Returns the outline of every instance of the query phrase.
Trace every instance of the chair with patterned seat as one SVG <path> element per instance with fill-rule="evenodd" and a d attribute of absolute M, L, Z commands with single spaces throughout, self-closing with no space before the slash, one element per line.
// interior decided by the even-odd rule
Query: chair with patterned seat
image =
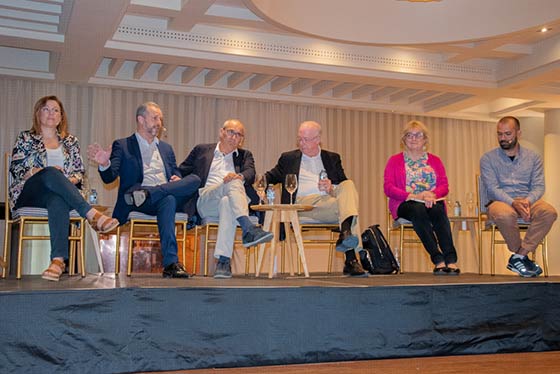
<path fill-rule="evenodd" d="M 130 211 L 128 218 L 128 222 L 124 225 L 117 228 L 117 236 L 115 256 L 115 274 L 118 275 L 120 271 L 120 236 L 123 230 L 127 230 L 129 234 L 128 248 L 127 253 L 128 257 L 127 270 L 127 276 L 131 276 L 132 272 L 133 247 L 135 242 L 142 241 L 146 242 L 155 240 L 158 236 L 157 221 L 157 217 L 139 212 L 135 211 Z M 186 262 L 187 228 L 188 214 L 184 213 L 175 213 L 175 232 L 177 239 L 177 244 L 181 246 L 183 262 Z M 194 259 L 196 257 L 196 245 L 195 247 Z M 151 231 L 146 231 L 149 227 Z"/>
<path fill-rule="evenodd" d="M 487 206 L 489 202 L 487 191 L 482 182 L 480 175 L 476 175 L 476 184 L 478 200 L 478 206 L 479 210 L 478 217 L 479 260 L 479 274 L 482 274 L 483 270 L 482 265 L 482 233 L 486 231 L 491 233 L 491 275 L 495 276 L 495 268 L 496 244 L 506 244 L 505 240 L 496 238 L 496 235 L 499 231 L 494 221 L 489 218 Z M 548 278 L 548 241 L 546 235 L 539 244 L 542 251 L 542 261 L 544 276 Z M 526 232 L 531 222 L 527 222 L 520 218 L 517 221 L 520 232 Z"/>
<path fill-rule="evenodd" d="M 9 170 L 11 159 L 11 155 L 5 152 L 5 195 L 5 227 L 4 244 L 2 260 L 4 262 L 2 272 L 2 279 L 8 275 L 10 263 L 11 237 L 13 226 L 19 227 L 18 234 L 16 270 L 16 279 L 21 279 L 22 275 L 23 253 L 24 242 L 38 240 L 50 240 L 50 235 L 29 233 L 30 228 L 35 225 L 48 226 L 48 213 L 46 209 L 33 207 L 22 207 L 11 212 L 8 202 L 9 198 L 8 192 L 11 181 L 11 176 Z M 75 270 L 75 262 L 76 250 L 78 255 L 78 266 L 82 277 L 85 277 L 85 219 L 81 217 L 74 209 L 70 213 L 70 226 L 68 239 L 70 243 L 69 258 L 69 274 L 74 276 Z"/>

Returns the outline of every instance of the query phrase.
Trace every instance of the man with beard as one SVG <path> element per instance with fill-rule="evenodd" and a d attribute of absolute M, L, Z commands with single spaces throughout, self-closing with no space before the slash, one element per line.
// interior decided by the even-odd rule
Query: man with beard
<path fill-rule="evenodd" d="M 175 231 L 175 213 L 182 210 L 189 198 L 195 194 L 200 184 L 200 179 L 195 174 L 182 178 L 177 167 L 175 155 L 171 145 L 157 138 L 163 127 L 163 114 L 157 103 L 147 102 L 138 107 L 136 113 L 136 132 L 127 138 L 115 140 L 109 150 L 105 150 L 98 144 L 93 144 L 88 147 L 88 158 L 98 164 L 99 173 L 104 183 L 111 183 L 119 178 L 118 196 L 112 216 L 118 219 L 121 225 L 127 222 L 130 211 L 137 211 L 150 215 L 156 215 L 160 237 L 164 268 L 162 276 L 166 278 L 189 278 L 184 266 L 178 261 Z"/>
<path fill-rule="evenodd" d="M 494 220 L 509 249 L 513 253 L 508 262 L 507 268 L 523 277 L 536 277 L 542 273 L 542 269 L 527 257 L 527 253 L 534 252 L 538 245 L 549 231 L 557 216 L 556 210 L 549 204 L 541 199 L 545 190 L 543 164 L 541 157 L 534 152 L 520 145 L 518 139 L 521 134 L 520 124 L 518 118 L 507 116 L 499 120 L 497 124 L 497 136 L 500 147 L 492 150 L 483 155 L 480 161 L 481 178 L 489 200 L 488 206 L 488 214 L 490 219 Z M 529 227 L 523 239 L 521 239 L 518 223 L 519 218 L 529 223 Z"/>

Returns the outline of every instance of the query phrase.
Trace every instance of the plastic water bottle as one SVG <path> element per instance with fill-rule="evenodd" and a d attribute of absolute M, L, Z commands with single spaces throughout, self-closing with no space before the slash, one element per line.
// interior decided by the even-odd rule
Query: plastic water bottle
<path fill-rule="evenodd" d="M 454 216 L 461 216 L 461 206 L 459 201 L 456 201 L 454 207 Z"/>
<path fill-rule="evenodd" d="M 97 205 L 97 193 L 96 189 L 92 189 L 90 190 L 89 199 L 89 204 L 92 205 Z"/>
<path fill-rule="evenodd" d="M 275 191 L 274 186 L 273 184 L 269 184 L 267 189 L 266 194 L 268 202 L 270 205 L 274 204 L 275 196 Z"/>

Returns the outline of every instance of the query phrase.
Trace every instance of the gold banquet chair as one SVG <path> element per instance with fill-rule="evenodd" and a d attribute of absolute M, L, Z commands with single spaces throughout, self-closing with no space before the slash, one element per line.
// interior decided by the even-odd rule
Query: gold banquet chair
<path fill-rule="evenodd" d="M 11 153 L 5 153 L 5 163 L 4 167 L 5 177 L 5 229 L 3 255 L 1 260 L 4 262 L 2 272 L 2 278 L 6 278 L 9 272 L 12 228 L 16 226 L 19 228 L 16 269 L 16 279 L 21 279 L 22 275 L 22 262 L 24 242 L 38 240 L 50 240 L 50 235 L 48 235 L 28 233 L 32 225 L 48 225 L 48 213 L 46 209 L 33 207 L 24 207 L 17 209 L 12 213 L 9 207 L 9 196 L 8 192 L 11 179 L 9 168 L 11 161 Z M 81 276 L 85 278 L 85 219 L 79 216 L 78 212 L 73 209 L 70 213 L 70 227 L 68 239 L 70 243 L 69 252 L 69 275 L 74 275 L 75 269 L 75 262 L 76 248 L 78 251 L 78 263 Z"/>
<path fill-rule="evenodd" d="M 335 254 L 335 247 L 340 231 L 339 223 L 328 223 L 300 218 L 300 226 L 303 239 L 303 244 L 309 244 L 313 245 L 322 244 L 328 244 L 329 248 L 327 264 L 327 273 L 332 274 L 332 267 Z M 288 244 L 288 250 L 292 251 L 290 237 L 292 236 L 287 234 L 286 239 L 282 244 L 282 255 L 281 272 L 285 273 L 285 261 L 284 261 L 286 250 L 286 244 Z M 306 234 L 316 232 L 328 233 L 329 237 L 324 239 L 312 238 L 314 239 L 306 238 Z M 301 261 L 299 259 L 297 269 L 299 275 L 301 272 Z M 299 258 L 296 254 L 295 258 Z"/>
<path fill-rule="evenodd" d="M 196 273 L 197 256 L 198 250 L 199 242 L 203 237 L 204 243 L 203 242 L 204 253 L 204 264 L 203 275 L 208 277 L 209 269 L 209 245 L 216 245 L 216 239 L 219 222 L 219 217 L 207 217 L 202 220 L 201 224 L 195 226 L 194 243 L 194 249 L 193 272 Z M 254 247 L 245 248 L 245 276 L 249 275 L 250 265 L 251 251 L 254 251 L 255 255 L 254 270 L 256 274 L 257 255 L 258 257 L 257 246 L 252 246 Z M 241 235 L 241 230 L 238 224 L 236 231 L 236 238 L 233 245 L 242 244 Z M 258 224 L 258 217 L 250 215 L 249 218 L 253 224 Z"/>
<path fill-rule="evenodd" d="M 391 232 L 394 231 L 399 231 L 399 248 L 398 246 L 399 254 L 400 269 L 399 271 L 402 275 L 404 272 L 404 252 L 403 248 L 404 244 L 422 244 L 415 232 L 411 221 L 401 218 L 394 220 L 389 209 L 389 198 L 386 198 L 386 202 L 387 238 L 390 242 Z M 406 232 L 412 233 L 412 236 L 407 238 Z"/>
<path fill-rule="evenodd" d="M 479 210 L 478 217 L 479 261 L 479 274 L 482 274 L 482 233 L 488 230 L 491 234 L 491 275 L 495 276 L 495 250 L 496 244 L 506 244 L 505 240 L 496 238 L 496 233 L 499 231 L 494 221 L 491 220 L 488 216 L 487 205 L 489 201 L 486 189 L 483 184 L 480 175 L 476 175 L 476 184 Z M 548 247 L 547 234 L 539 244 L 542 250 L 542 259 L 544 276 L 548 278 Z M 519 217 L 518 221 L 518 225 L 521 232 L 526 232 L 530 224 Z"/>
<path fill-rule="evenodd" d="M 120 274 L 120 237 L 123 230 L 127 230 L 129 235 L 127 254 L 128 259 L 127 268 L 127 276 L 131 276 L 133 264 L 133 250 L 135 242 L 145 242 L 159 240 L 159 236 L 157 224 L 157 216 L 153 216 L 136 211 L 130 211 L 127 223 L 117 228 L 117 235 L 115 255 L 115 275 Z M 187 228 L 188 214 L 177 212 L 175 215 L 175 233 L 177 240 L 178 247 L 181 246 L 182 252 L 183 263 L 186 262 Z M 194 256 L 196 259 L 196 251 Z"/>

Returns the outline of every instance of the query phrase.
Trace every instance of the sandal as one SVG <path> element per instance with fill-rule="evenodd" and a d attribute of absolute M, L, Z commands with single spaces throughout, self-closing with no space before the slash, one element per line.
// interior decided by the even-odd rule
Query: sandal
<path fill-rule="evenodd" d="M 51 281 L 59 281 L 61 275 L 64 271 L 65 267 L 65 262 L 60 260 L 56 258 L 51 261 L 51 262 L 49 266 L 42 274 L 42 279 L 48 280 Z"/>
<path fill-rule="evenodd" d="M 119 221 L 117 219 L 109 217 L 103 214 L 96 210 L 92 218 L 87 220 L 93 229 L 99 233 L 105 234 L 115 229 L 119 225 Z"/>

